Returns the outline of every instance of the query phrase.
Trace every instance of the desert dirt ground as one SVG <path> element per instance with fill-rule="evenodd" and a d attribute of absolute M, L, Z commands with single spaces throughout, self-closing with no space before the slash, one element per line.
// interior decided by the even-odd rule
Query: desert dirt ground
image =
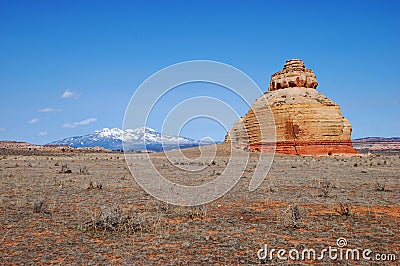
<path fill-rule="evenodd" d="M 123 153 L 79 153 L 24 155 L 7 153 L 0 156 L 0 264 L 117 265 L 197 265 L 201 264 L 234 265 L 283 264 L 288 262 L 274 257 L 272 261 L 259 259 L 256 252 L 266 244 L 272 248 L 298 249 L 313 248 L 318 251 L 329 246 L 337 247 L 336 240 L 341 237 L 347 238 L 348 248 L 369 248 L 375 253 L 395 254 L 398 260 L 392 264 L 399 263 L 400 231 L 400 155 L 380 155 L 312 157 L 276 155 L 270 171 L 261 186 L 253 192 L 248 191 L 249 182 L 257 161 L 257 153 L 251 154 L 248 166 L 235 187 L 224 196 L 206 205 L 191 207 L 176 206 L 158 201 L 144 191 L 131 176 Z M 229 153 L 219 151 L 212 161 L 197 162 L 197 165 L 206 166 L 202 171 L 189 173 L 178 169 L 179 165 L 191 165 L 185 161 L 170 161 L 161 153 L 149 155 L 155 165 L 168 179 L 187 184 L 201 184 L 219 176 L 223 171 L 229 158 Z M 332 261 L 327 257 L 320 261 L 288 261 L 298 264 L 370 265 L 371 261 L 338 260 Z M 187 156 L 195 158 L 199 155 L 193 150 L 185 152 Z M 139 162 L 148 154 L 131 155 Z M 133 163 L 131 167 L 140 167 Z"/>

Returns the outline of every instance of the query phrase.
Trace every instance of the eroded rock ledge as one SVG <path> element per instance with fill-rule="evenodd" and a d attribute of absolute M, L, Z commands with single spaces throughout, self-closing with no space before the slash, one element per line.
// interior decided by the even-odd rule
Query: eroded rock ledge
<path fill-rule="evenodd" d="M 318 85 L 314 72 L 310 69 L 305 68 L 304 62 L 298 59 L 292 59 L 285 62 L 283 70 L 277 72 L 272 75 L 269 87 L 269 91 L 271 91 L 288 88 L 294 87 L 301 88 L 311 88 L 315 89 Z"/>

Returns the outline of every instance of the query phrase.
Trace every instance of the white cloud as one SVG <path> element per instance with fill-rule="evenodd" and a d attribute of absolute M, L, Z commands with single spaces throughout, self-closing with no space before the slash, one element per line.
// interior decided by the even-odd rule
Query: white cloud
<path fill-rule="evenodd" d="M 90 118 L 88 119 L 87 119 L 80 121 L 72 123 L 67 123 L 62 126 L 65 128 L 74 128 L 78 126 L 83 126 L 94 122 L 98 120 L 95 118 Z"/>
<path fill-rule="evenodd" d="M 68 89 L 62 94 L 61 98 L 68 99 L 77 99 L 82 95 L 81 93 L 77 91 L 73 91 L 69 89 Z"/>
<path fill-rule="evenodd" d="M 0 132 L 2 132 L 6 130 L 5 128 L 0 128 Z"/>
<path fill-rule="evenodd" d="M 38 135 L 39 136 L 46 136 L 48 133 L 45 131 L 41 131 L 43 132 L 39 132 Z"/>
<path fill-rule="evenodd" d="M 48 108 L 39 109 L 38 112 L 42 112 L 40 113 L 47 112 L 61 112 L 62 110 L 63 109 L 59 109 L 51 108 L 50 107 Z"/>
<path fill-rule="evenodd" d="M 34 124 L 38 122 L 40 120 L 38 118 L 34 118 L 29 121 L 30 124 Z"/>

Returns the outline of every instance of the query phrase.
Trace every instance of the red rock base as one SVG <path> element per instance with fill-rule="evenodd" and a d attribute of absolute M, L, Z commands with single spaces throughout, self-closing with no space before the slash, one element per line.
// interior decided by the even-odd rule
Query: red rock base
<path fill-rule="evenodd" d="M 273 152 L 275 149 L 275 153 L 282 154 L 305 155 L 324 155 L 347 154 L 357 154 L 357 151 L 353 147 L 351 141 L 335 141 L 287 141 L 272 143 L 260 143 L 250 144 L 250 150 L 252 151 L 269 152 Z"/>

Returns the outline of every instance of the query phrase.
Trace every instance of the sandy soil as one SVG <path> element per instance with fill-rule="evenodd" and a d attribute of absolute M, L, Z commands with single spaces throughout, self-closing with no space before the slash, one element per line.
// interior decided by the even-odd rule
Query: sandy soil
<path fill-rule="evenodd" d="M 252 193 L 248 191 L 249 180 L 257 162 L 257 154 L 251 154 L 249 164 L 237 185 L 223 197 L 204 206 L 194 207 L 175 206 L 158 201 L 141 189 L 131 176 L 122 153 L 96 153 L 68 154 L 21 155 L 0 154 L 0 264 L 73 264 L 84 265 L 118 264 L 133 265 L 164 264 L 192 265 L 205 264 L 234 265 L 278 264 L 286 262 L 275 258 L 271 261 L 261 260 L 257 257 L 257 251 L 266 244 L 272 248 L 298 249 L 311 248 L 318 250 L 336 245 L 336 241 L 340 236 L 347 239 L 349 248 L 369 248 L 375 253 L 394 253 L 399 264 L 400 230 L 400 155 L 333 157 L 276 156 L 270 172 L 260 187 Z M 220 151 L 211 163 L 204 161 L 196 164 L 207 166 L 204 170 L 190 174 L 178 169 L 178 165 L 191 165 L 184 161 L 168 161 L 163 154 L 150 154 L 158 170 L 171 180 L 186 184 L 201 184 L 215 178 L 224 171 L 230 153 Z M 326 258 L 320 264 L 369 264 L 372 262 L 338 260 L 333 262 Z M 134 158 L 139 162 L 148 154 L 134 154 Z M 199 155 L 193 149 L 184 153 L 195 158 Z M 309 260 L 290 263 L 305 264 L 316 264 L 316 261 Z"/>

